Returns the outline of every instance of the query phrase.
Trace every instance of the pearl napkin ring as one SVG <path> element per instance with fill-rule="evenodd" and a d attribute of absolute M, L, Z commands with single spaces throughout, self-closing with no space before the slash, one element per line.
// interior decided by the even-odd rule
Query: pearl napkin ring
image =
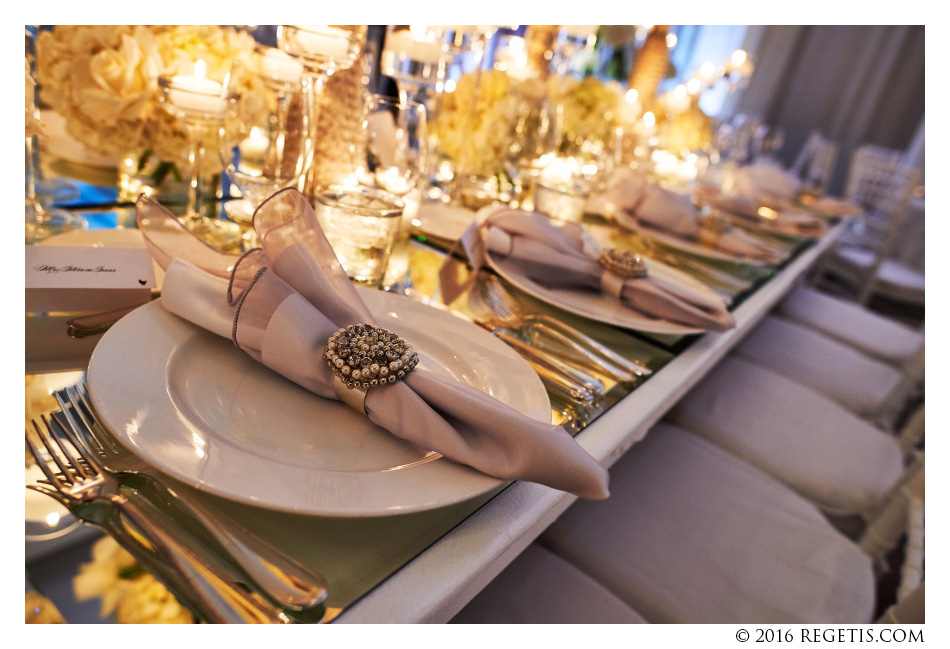
<path fill-rule="evenodd" d="M 629 251 L 623 251 L 613 248 L 605 248 L 599 254 L 597 259 L 605 269 L 623 279 L 638 278 L 638 279 L 647 277 L 648 273 L 647 267 L 644 260 L 641 256 Z"/>
<path fill-rule="evenodd" d="M 418 353 L 400 337 L 385 329 L 371 324 L 356 324 L 340 328 L 328 340 L 323 354 L 334 377 L 334 389 L 343 401 L 360 411 L 364 411 L 363 404 L 366 391 L 373 387 L 394 383 L 404 378 L 419 362 Z"/>
<path fill-rule="evenodd" d="M 732 225 L 728 218 L 719 212 L 713 211 L 699 215 L 698 221 L 700 230 L 699 235 L 700 243 L 708 247 L 715 247 L 720 236 L 731 229 Z"/>

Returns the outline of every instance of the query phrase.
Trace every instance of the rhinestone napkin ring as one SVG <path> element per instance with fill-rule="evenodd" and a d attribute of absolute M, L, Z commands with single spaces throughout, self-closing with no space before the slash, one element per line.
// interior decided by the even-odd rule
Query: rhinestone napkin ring
<path fill-rule="evenodd" d="M 365 391 L 374 386 L 394 383 L 404 378 L 419 362 L 419 357 L 412 347 L 398 336 L 386 329 L 369 324 L 357 324 L 338 329 L 328 340 L 324 352 L 324 356 L 331 370 L 347 388 Z"/>
<path fill-rule="evenodd" d="M 637 278 L 645 278 L 648 273 L 646 264 L 644 260 L 641 256 L 631 252 L 618 250 L 614 248 L 606 248 L 600 252 L 597 259 L 602 266 L 612 273 L 624 279 Z"/>
<path fill-rule="evenodd" d="M 708 212 L 700 215 L 698 219 L 700 243 L 708 247 L 715 247 L 720 236 L 731 229 L 732 225 L 728 218 L 719 212 Z"/>

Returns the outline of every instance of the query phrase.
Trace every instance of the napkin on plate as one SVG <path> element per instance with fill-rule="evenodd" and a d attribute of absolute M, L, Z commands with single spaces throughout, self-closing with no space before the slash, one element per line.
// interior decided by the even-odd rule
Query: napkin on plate
<path fill-rule="evenodd" d="M 230 287 L 228 277 L 234 270 L 237 256 L 210 253 L 203 245 L 196 245 L 172 215 L 151 198 L 139 198 L 136 215 L 151 248 L 160 239 L 164 247 L 156 252 L 156 259 L 168 261 L 161 304 L 171 312 L 217 334 L 233 339 L 235 344 L 274 371 L 322 397 L 336 399 L 332 375 L 321 353 L 329 337 L 343 325 L 375 322 L 337 260 L 306 198 L 294 189 L 283 189 L 264 202 L 255 213 L 254 226 L 264 249 L 249 253 L 239 262 Z M 394 435 L 496 477 L 537 482 L 590 499 L 607 498 L 608 472 L 561 427 L 531 419 L 479 390 L 419 366 L 397 383 L 369 388 L 364 407 L 371 420 Z M 176 252 L 179 241 L 185 248 L 184 258 Z"/>
<path fill-rule="evenodd" d="M 614 176 L 603 193 L 590 198 L 585 211 L 614 217 L 622 226 L 635 230 L 641 225 L 663 231 L 685 240 L 700 243 L 700 213 L 693 205 L 689 197 L 672 192 L 638 176 Z M 780 250 L 737 229 L 729 229 L 718 236 L 713 247 L 728 254 L 768 263 L 778 263 L 783 256 Z"/>
<path fill-rule="evenodd" d="M 780 203 L 764 204 L 758 199 L 744 195 L 730 195 L 708 185 L 700 185 L 695 192 L 696 198 L 699 202 L 751 222 L 760 224 L 770 230 L 789 235 L 805 237 L 821 237 L 827 230 L 827 224 L 823 219 L 802 209 L 784 205 Z"/>
<path fill-rule="evenodd" d="M 741 167 L 736 171 L 731 183 L 723 188 L 727 193 L 738 196 L 746 196 L 757 201 L 770 200 L 779 200 L 794 201 L 802 187 L 802 183 L 794 174 L 780 167 L 772 165 L 754 164 Z"/>
<path fill-rule="evenodd" d="M 689 285 L 677 281 L 675 274 L 661 272 L 660 264 L 648 261 L 648 275 L 643 278 L 629 278 L 612 288 L 606 288 L 605 269 L 597 259 L 603 247 L 575 223 L 556 225 L 544 214 L 521 211 L 502 206 L 484 208 L 479 214 L 479 222 L 471 226 L 460 242 L 474 268 L 482 267 L 487 253 L 509 260 L 528 278 L 546 287 L 592 291 L 610 290 L 626 306 L 642 314 L 692 327 L 715 330 L 724 330 L 734 327 L 734 321 L 722 300 L 715 296 L 701 294 Z M 447 304 L 453 301 L 468 287 L 456 280 L 452 264 L 446 262 L 440 275 L 443 297 Z"/>
<path fill-rule="evenodd" d="M 857 216 L 862 214 L 864 210 L 861 206 L 854 202 L 847 199 L 829 196 L 822 196 L 807 205 L 812 209 L 828 216 L 835 217 Z"/>

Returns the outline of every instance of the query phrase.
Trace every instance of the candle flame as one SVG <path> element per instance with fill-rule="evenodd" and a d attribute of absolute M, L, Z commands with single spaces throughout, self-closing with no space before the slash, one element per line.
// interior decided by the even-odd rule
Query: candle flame
<path fill-rule="evenodd" d="M 635 104 L 638 100 L 638 91 L 635 89 L 629 89 L 625 95 L 625 99 L 628 104 Z"/>
<path fill-rule="evenodd" d="M 648 111 L 643 116 L 643 121 L 646 126 L 650 128 L 654 127 L 656 122 L 655 116 L 652 112 Z"/>
<path fill-rule="evenodd" d="M 201 78 L 205 78 L 207 71 L 207 64 L 202 60 L 200 59 L 195 62 L 194 71 L 196 77 Z"/>
<path fill-rule="evenodd" d="M 747 58 L 747 53 L 743 50 L 735 50 L 731 56 L 731 61 L 733 65 L 738 68 L 744 64 Z"/>
<path fill-rule="evenodd" d="M 760 206 L 757 211 L 758 215 L 764 219 L 769 220 L 775 220 L 779 214 L 776 211 L 766 206 Z"/>

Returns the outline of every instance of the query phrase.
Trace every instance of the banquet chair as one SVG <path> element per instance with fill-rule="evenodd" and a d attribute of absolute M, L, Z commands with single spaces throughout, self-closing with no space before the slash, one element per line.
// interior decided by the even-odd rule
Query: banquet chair
<path fill-rule="evenodd" d="M 870 517 L 882 504 L 890 490 L 903 474 L 905 457 L 896 439 L 822 394 L 764 366 L 736 355 L 725 358 L 667 414 L 667 420 L 701 436 L 786 483 L 830 515 Z"/>
<path fill-rule="evenodd" d="M 800 286 L 792 291 L 775 310 L 777 314 L 817 330 L 866 354 L 900 368 L 904 373 L 919 379 L 923 379 L 924 359 L 924 333 L 871 311 L 857 303 L 836 297 L 807 286 Z"/>
<path fill-rule="evenodd" d="M 549 624 L 562 623 L 585 624 L 601 623 L 610 624 L 641 624 L 647 622 L 639 614 L 596 581 L 553 552 L 537 544 L 532 544 L 452 619 L 451 624 Z"/>
<path fill-rule="evenodd" d="M 843 286 L 854 293 L 860 303 L 867 304 L 873 296 L 880 296 L 895 302 L 924 306 L 924 275 L 888 257 L 900 233 L 901 226 L 907 215 L 914 189 L 920 180 L 920 171 L 901 162 L 900 157 L 883 153 L 876 147 L 863 146 L 853 153 L 844 195 L 865 208 L 865 215 L 852 221 L 852 226 L 826 254 L 815 270 L 816 283 L 834 286 Z"/>
<path fill-rule="evenodd" d="M 876 423 L 889 430 L 916 387 L 917 381 L 892 366 L 875 359 L 814 329 L 779 316 L 769 315 L 733 349 L 733 353 L 771 369 L 834 400 L 855 413 Z"/>
<path fill-rule="evenodd" d="M 538 541 L 592 577 L 653 623 L 869 623 L 874 616 L 875 582 L 871 558 L 834 528 L 815 506 L 769 475 L 689 431 L 662 421 L 611 468 L 611 498 L 598 502 L 576 502 L 544 532 Z"/>
<path fill-rule="evenodd" d="M 925 471 L 922 453 L 918 461 L 899 486 L 895 488 L 885 504 L 867 527 L 859 543 L 864 552 L 875 559 L 879 565 L 885 565 L 884 560 L 886 553 L 894 549 L 903 538 L 903 558 L 893 604 L 886 609 L 877 620 L 883 623 L 910 624 L 924 624 L 924 536 L 925 524 L 924 505 L 925 501 L 924 486 Z"/>
<path fill-rule="evenodd" d="M 818 189 L 823 193 L 828 191 L 833 178 L 839 151 L 838 145 L 821 135 L 819 131 L 815 130 L 811 132 L 790 169 L 793 174 L 805 180 L 808 185 Z"/>

